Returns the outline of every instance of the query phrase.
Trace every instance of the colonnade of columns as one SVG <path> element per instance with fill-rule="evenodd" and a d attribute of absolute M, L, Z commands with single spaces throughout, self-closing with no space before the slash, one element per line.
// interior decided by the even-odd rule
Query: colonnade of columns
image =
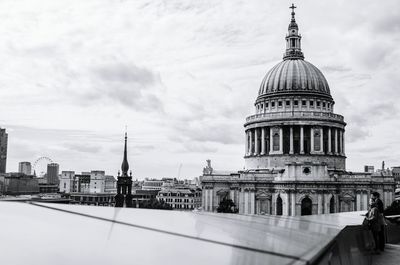
<path fill-rule="evenodd" d="M 344 138 L 344 129 L 335 127 L 317 126 L 293 125 L 288 126 L 279 126 L 254 128 L 246 130 L 246 145 L 245 150 L 246 156 L 268 155 L 279 154 L 317 154 L 340 155 L 345 155 Z"/>

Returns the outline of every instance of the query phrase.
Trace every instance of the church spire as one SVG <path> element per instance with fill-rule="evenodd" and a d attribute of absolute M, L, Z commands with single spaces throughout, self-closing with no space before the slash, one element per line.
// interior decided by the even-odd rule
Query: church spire
<path fill-rule="evenodd" d="M 129 165 L 127 159 L 127 132 L 125 132 L 125 141 L 124 152 L 124 156 L 123 161 L 121 167 L 122 172 L 122 176 L 126 176 L 128 175 Z"/>
<path fill-rule="evenodd" d="M 133 200 L 132 191 L 132 176 L 128 174 L 129 166 L 127 158 L 127 132 L 125 132 L 125 136 L 124 155 L 122 165 L 121 164 L 122 175 L 120 175 L 118 171 L 117 189 L 117 193 L 115 197 L 115 207 L 133 207 L 133 203 L 132 198 Z"/>
<path fill-rule="evenodd" d="M 293 59 L 304 59 L 304 56 L 301 50 L 301 35 L 298 34 L 298 26 L 295 19 L 295 14 L 294 9 L 297 8 L 293 3 L 292 4 L 289 8 L 292 9 L 291 14 L 291 21 L 288 27 L 288 34 L 286 37 L 286 51 L 283 58 L 284 60 Z"/>

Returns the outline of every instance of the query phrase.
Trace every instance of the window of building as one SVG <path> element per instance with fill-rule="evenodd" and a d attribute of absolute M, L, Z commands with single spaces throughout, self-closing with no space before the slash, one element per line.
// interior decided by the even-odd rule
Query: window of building
<path fill-rule="evenodd" d="M 290 100 L 287 100 L 286 102 L 286 106 L 290 106 Z"/>
<path fill-rule="evenodd" d="M 301 215 L 311 215 L 312 213 L 312 202 L 310 198 L 306 197 L 301 201 Z"/>
<path fill-rule="evenodd" d="M 278 101 L 278 107 L 282 107 L 283 103 L 282 105 L 282 101 Z"/>
<path fill-rule="evenodd" d="M 263 109 L 264 105 L 262 103 L 261 106 L 261 111 Z"/>
<path fill-rule="evenodd" d="M 299 104 L 298 100 L 294 100 L 294 106 L 298 106 Z"/>
<path fill-rule="evenodd" d="M 277 132 L 273 134 L 273 150 L 275 151 L 279 151 L 280 149 L 280 141 L 279 132 L 278 134 Z"/>
<path fill-rule="evenodd" d="M 306 106 L 307 105 L 307 101 L 306 100 L 302 100 L 302 106 Z"/>
<path fill-rule="evenodd" d="M 269 105 L 267 101 L 265 104 L 265 108 L 268 108 Z"/>
<path fill-rule="evenodd" d="M 320 145 L 321 138 L 320 140 L 321 136 L 321 133 L 319 129 L 314 129 L 314 150 L 317 151 L 321 151 L 321 143 Z"/>
<path fill-rule="evenodd" d="M 271 107 L 274 108 L 275 106 L 275 102 L 273 100 L 271 103 Z"/>
<path fill-rule="evenodd" d="M 323 109 L 324 108 L 326 108 L 326 103 L 324 101 L 322 104 Z"/>
<path fill-rule="evenodd" d="M 314 107 L 314 101 L 312 99 L 310 102 L 310 107 Z"/>
<path fill-rule="evenodd" d="M 283 202 L 280 196 L 278 195 L 276 202 L 276 215 L 282 215 L 283 213 Z"/>
<path fill-rule="evenodd" d="M 319 107 L 320 107 L 321 103 L 322 102 L 317 101 L 316 106 Z"/>

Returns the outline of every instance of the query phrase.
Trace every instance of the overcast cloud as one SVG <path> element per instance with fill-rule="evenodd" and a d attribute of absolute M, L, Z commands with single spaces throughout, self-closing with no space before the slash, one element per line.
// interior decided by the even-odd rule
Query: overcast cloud
<path fill-rule="evenodd" d="M 206 159 L 210 158 L 217 169 L 239 170 L 243 168 L 244 138 L 243 124 L 246 116 L 254 113 L 253 106 L 261 81 L 268 70 L 281 60 L 285 45 L 284 40 L 290 18 L 289 1 L 241 1 L 237 0 L 215 1 L 156 0 L 146 1 L 81 0 L 1 0 L 0 8 L 0 126 L 9 129 L 8 171 L 16 171 L 18 161 L 32 161 L 41 156 L 48 156 L 60 163 L 61 170 L 85 171 L 99 169 L 115 175 L 120 167 L 123 148 L 123 133 L 127 124 L 129 137 L 129 162 L 136 178 L 175 176 L 182 163 L 181 177 L 192 177 L 200 175 Z M 303 39 L 302 44 L 306 59 L 321 69 L 328 81 L 336 103 L 335 112 L 344 116 L 347 123 L 346 140 L 347 165 L 349 170 L 360 171 L 365 164 L 379 166 L 384 159 L 388 166 L 400 165 L 399 133 L 400 119 L 398 100 L 400 96 L 400 49 L 398 44 L 400 40 L 400 3 L 396 0 L 374 1 L 304 1 L 297 1 L 297 19 Z"/>

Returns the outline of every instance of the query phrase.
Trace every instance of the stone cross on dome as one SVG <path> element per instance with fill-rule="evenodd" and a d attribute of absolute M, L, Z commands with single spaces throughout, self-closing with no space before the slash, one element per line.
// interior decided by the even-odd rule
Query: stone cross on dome
<path fill-rule="evenodd" d="M 294 15 L 295 15 L 294 9 L 297 8 L 293 3 L 292 4 L 289 8 L 292 9 L 291 16 L 292 14 L 292 19 L 294 19 Z"/>

